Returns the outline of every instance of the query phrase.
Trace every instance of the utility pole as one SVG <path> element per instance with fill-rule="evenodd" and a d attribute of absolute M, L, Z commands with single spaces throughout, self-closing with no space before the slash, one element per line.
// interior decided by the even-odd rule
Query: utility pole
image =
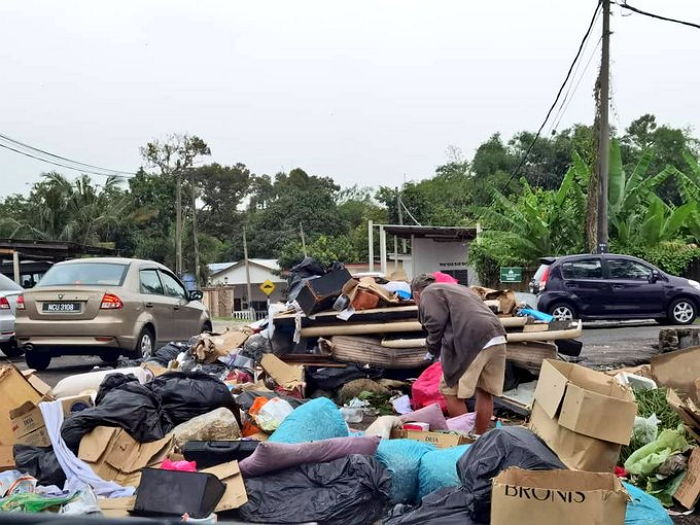
<path fill-rule="evenodd" d="M 608 252 L 608 190 L 609 168 L 609 86 L 610 64 L 610 0 L 602 0 L 603 17 L 602 32 L 602 51 L 600 75 L 600 102 L 599 123 L 598 156 L 599 189 L 598 196 L 597 227 L 597 252 L 602 253 Z"/>
<path fill-rule="evenodd" d="M 175 263 L 177 276 L 182 277 L 183 268 L 182 263 L 182 244 L 181 240 L 182 236 L 182 182 L 181 173 L 179 169 L 175 172 L 176 182 L 176 259 Z"/>
<path fill-rule="evenodd" d="M 246 227 L 244 224 L 243 231 L 243 240 L 244 260 L 246 276 L 247 296 L 248 309 L 251 313 L 251 321 L 255 321 L 254 310 L 252 306 L 252 293 L 250 277 L 250 271 L 248 254 L 246 232 Z"/>
<path fill-rule="evenodd" d="M 307 251 L 306 243 L 305 240 L 305 236 L 303 227 L 303 223 L 300 222 L 300 234 L 302 246 L 302 250 L 305 258 L 306 257 L 308 256 Z"/>
<path fill-rule="evenodd" d="M 194 174 L 190 171 L 191 175 L 192 205 L 192 228 L 193 240 L 194 262 L 194 272 L 195 282 L 199 284 L 200 259 L 197 228 L 197 186 Z"/>
<path fill-rule="evenodd" d="M 403 213 L 401 197 L 401 193 L 398 187 L 396 187 L 397 203 L 399 225 L 403 225 L 404 223 L 403 217 Z M 406 239 L 402 237 L 402 253 L 405 254 L 407 253 Z"/>

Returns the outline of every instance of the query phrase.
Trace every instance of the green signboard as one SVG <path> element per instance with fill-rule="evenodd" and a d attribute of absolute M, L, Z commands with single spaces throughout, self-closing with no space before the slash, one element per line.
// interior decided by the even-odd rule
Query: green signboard
<path fill-rule="evenodd" d="M 522 267 L 500 267 L 500 282 L 505 283 L 522 283 Z"/>

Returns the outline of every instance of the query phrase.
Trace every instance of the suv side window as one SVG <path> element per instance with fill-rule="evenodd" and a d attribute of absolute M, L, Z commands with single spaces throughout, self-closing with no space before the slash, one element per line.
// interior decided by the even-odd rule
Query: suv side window
<path fill-rule="evenodd" d="M 174 277 L 169 274 L 164 272 L 161 270 L 159 273 L 164 286 L 166 295 L 183 299 L 187 299 L 187 294 L 185 289 Z"/>
<path fill-rule="evenodd" d="M 627 280 L 639 280 L 648 281 L 650 278 L 652 273 L 652 269 L 635 261 L 624 259 L 607 259 L 607 263 L 610 279 Z"/>
<path fill-rule="evenodd" d="M 602 279 L 603 275 L 601 261 L 597 258 L 592 258 L 588 259 L 581 259 L 569 262 L 564 262 L 561 269 L 564 279 Z"/>
<path fill-rule="evenodd" d="M 140 290 L 142 294 L 151 294 L 164 295 L 163 286 L 159 277 L 157 270 L 153 269 L 139 270 Z"/>

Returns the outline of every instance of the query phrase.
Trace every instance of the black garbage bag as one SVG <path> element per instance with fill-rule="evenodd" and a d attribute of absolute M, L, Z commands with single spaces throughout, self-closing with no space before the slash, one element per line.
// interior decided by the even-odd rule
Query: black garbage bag
<path fill-rule="evenodd" d="M 260 333 L 251 335 L 245 342 L 242 349 L 239 353 L 239 355 L 252 359 L 256 364 L 260 363 L 262 358 L 265 353 L 273 353 L 273 348 L 271 340 L 263 334 Z"/>
<path fill-rule="evenodd" d="M 310 257 L 305 257 L 301 262 L 291 268 L 289 276 L 287 280 L 287 299 L 291 301 L 295 300 L 305 280 L 325 275 L 326 272 L 322 265 L 320 264 L 314 259 Z"/>
<path fill-rule="evenodd" d="M 328 367 L 314 368 L 307 368 L 307 381 L 311 390 L 318 389 L 331 392 L 334 392 L 350 381 L 363 378 L 372 379 L 379 379 L 383 377 L 383 369 L 367 368 L 354 363 L 342 368 L 332 368 Z"/>
<path fill-rule="evenodd" d="M 245 391 L 236 397 L 236 401 L 238 405 L 243 411 L 248 412 L 252 406 L 256 398 L 261 397 L 269 399 L 276 398 L 280 398 L 286 401 L 294 408 L 296 408 L 307 401 L 296 398 L 282 395 L 275 392 L 263 391 Z"/>
<path fill-rule="evenodd" d="M 66 481 L 66 477 L 57 459 L 52 447 L 38 447 L 15 444 L 13 447 L 13 454 L 17 470 L 30 475 L 37 479 L 39 485 L 47 486 L 54 485 L 60 488 L 63 487 Z"/>
<path fill-rule="evenodd" d="M 306 464 L 262 476 L 245 479 L 248 502 L 237 510 L 243 520 L 256 523 L 294 524 L 304 522 L 316 522 L 322 525 L 357 525 L 373 523 L 382 517 L 388 504 L 391 485 L 389 474 L 377 460 L 370 456 L 353 455 L 324 463 Z"/>
<path fill-rule="evenodd" d="M 515 466 L 529 470 L 549 470 L 566 468 L 554 452 L 549 449 L 539 437 L 525 427 L 513 426 L 491 430 L 482 436 L 462 455 L 457 464 L 457 472 L 463 487 L 473 498 L 470 508 L 470 516 L 477 522 L 490 523 L 490 516 L 492 485 L 492 479 L 505 469 Z"/>
<path fill-rule="evenodd" d="M 145 386 L 140 384 L 134 375 L 110 374 L 103 381 L 96 397 L 95 406 L 73 414 L 66 418 L 61 429 L 61 434 L 68 447 L 77 453 L 82 437 L 98 426 L 122 427 L 138 442 L 150 442 L 160 439 L 175 426 L 163 408 L 160 396 Z"/>
<path fill-rule="evenodd" d="M 403 514 L 395 513 L 385 521 L 385 525 L 408 525 L 427 524 L 431 525 L 484 524 L 490 523 L 490 513 L 492 490 L 492 478 L 502 471 L 513 466 L 533 470 L 546 470 L 566 468 L 557 457 L 536 435 L 526 428 L 513 426 L 494 429 L 481 436 L 462 456 L 457 463 L 457 470 L 461 483 L 460 487 L 442 489 L 425 496 L 418 507 Z"/>
<path fill-rule="evenodd" d="M 160 398 L 164 413 L 174 426 L 221 407 L 228 408 L 237 415 L 237 406 L 226 385 L 218 379 L 205 373 L 199 372 L 192 373 L 172 372 L 160 376 L 147 383 L 145 387 Z"/>
<path fill-rule="evenodd" d="M 176 359 L 179 354 L 189 348 L 189 345 L 185 345 L 178 343 L 169 343 L 156 350 L 154 354 L 146 360 L 149 362 L 153 362 L 163 367 L 167 367 L 170 361 Z"/>

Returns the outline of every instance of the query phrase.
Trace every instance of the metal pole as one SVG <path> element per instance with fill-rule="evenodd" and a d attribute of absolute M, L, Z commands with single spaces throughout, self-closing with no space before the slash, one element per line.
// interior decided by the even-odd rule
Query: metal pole
<path fill-rule="evenodd" d="M 381 272 L 385 277 L 387 273 L 387 255 L 386 236 L 386 232 L 383 225 L 379 225 L 380 245 L 380 264 Z"/>
<path fill-rule="evenodd" d="M 399 225 L 404 225 L 402 204 L 400 191 L 398 187 L 396 187 L 397 201 L 398 217 L 399 221 Z M 402 237 L 402 253 L 405 254 L 407 253 L 406 239 Z"/>
<path fill-rule="evenodd" d="M 244 225 L 243 230 L 243 243 L 245 266 L 246 278 L 247 296 L 248 308 L 252 316 L 251 320 L 255 322 L 255 317 L 254 310 L 252 304 L 252 293 L 250 277 L 250 273 L 248 253 L 247 244 L 246 232 L 246 228 Z"/>
<path fill-rule="evenodd" d="M 609 90 L 610 58 L 610 0 L 602 0 L 603 16 L 602 52 L 600 76 L 600 110 L 598 156 L 599 184 L 597 224 L 597 244 L 599 253 L 607 252 L 608 246 L 608 189 L 609 167 Z"/>
<path fill-rule="evenodd" d="M 374 227 L 373 220 L 369 219 L 368 222 L 368 271 L 373 273 L 374 269 L 374 250 L 373 229 Z"/>
<path fill-rule="evenodd" d="M 176 273 L 178 277 L 182 277 L 183 268 L 182 265 L 182 245 L 181 241 L 182 233 L 182 214 L 181 175 L 178 170 L 176 173 L 176 262 L 175 260 Z"/>
<path fill-rule="evenodd" d="M 13 269 L 14 281 L 19 285 L 21 285 L 20 278 L 20 269 L 19 252 L 15 250 L 12 252 L 13 262 Z"/>

